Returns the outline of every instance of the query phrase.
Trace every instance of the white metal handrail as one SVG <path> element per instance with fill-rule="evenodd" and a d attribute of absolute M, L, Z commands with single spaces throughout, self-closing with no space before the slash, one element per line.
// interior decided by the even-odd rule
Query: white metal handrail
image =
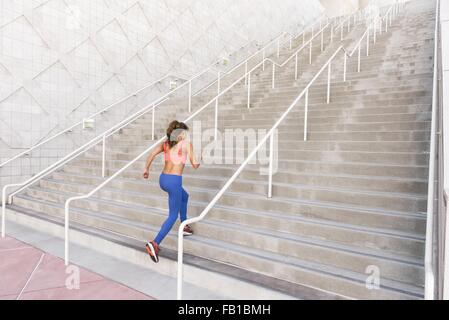
<path fill-rule="evenodd" d="M 72 131 L 77 127 L 82 126 L 84 120 L 83 120 L 76 123 L 54 135 L 44 140 L 22 152 L 16 155 L 0 164 L 0 168 L 23 156 L 28 154 L 39 147 L 51 141 L 64 134 Z M 99 115 L 104 113 L 113 107 L 137 95 L 143 91 L 165 80 L 165 79 L 173 77 L 172 75 L 167 75 L 145 86 L 133 93 L 111 104 L 99 111 L 93 114 L 85 119 L 92 119 Z"/>
<path fill-rule="evenodd" d="M 315 22 L 310 26 L 301 31 L 302 32 L 295 36 L 288 32 L 284 32 L 282 33 L 271 41 L 264 47 L 240 63 L 234 66 L 232 69 L 220 74 L 219 77 L 194 95 L 194 96 L 198 95 L 216 84 L 220 81 L 226 76 L 230 74 L 245 64 L 245 72 L 247 73 L 249 66 L 248 64 L 250 60 L 262 52 L 263 60 L 267 60 L 267 55 L 266 51 L 273 43 L 277 42 L 277 56 L 279 57 L 281 48 L 287 41 L 281 43 L 280 40 L 283 36 L 288 35 L 290 36 L 289 43 L 290 51 L 292 48 L 292 41 L 302 36 L 305 37 L 305 34 L 311 29 L 319 22 Z M 265 63 L 263 66 L 263 70 L 265 70 Z M 323 19 L 323 15 L 319 19 Z"/>
<path fill-rule="evenodd" d="M 434 62 L 433 83 L 432 106 L 431 138 L 430 143 L 429 168 L 428 188 L 426 229 L 425 250 L 425 300 L 435 300 L 435 269 L 433 252 L 434 254 L 434 232 L 435 228 L 434 217 L 435 185 L 436 155 L 437 127 L 438 115 L 437 111 L 438 107 L 438 99 L 439 55 L 438 53 L 440 37 L 440 16 L 439 12 L 440 8 L 440 0 L 437 0 L 436 7 L 434 41 Z"/>
<path fill-rule="evenodd" d="M 209 212 L 238 177 L 247 165 L 257 153 L 266 143 L 270 139 L 269 143 L 270 147 L 269 158 L 268 191 L 268 197 L 272 198 L 272 177 L 274 153 L 274 135 L 275 131 L 288 115 L 292 109 L 296 107 L 297 104 L 304 96 L 305 100 L 305 115 L 307 115 L 307 110 L 309 90 L 310 88 L 327 67 L 330 74 L 330 66 L 332 62 L 338 54 L 338 53 L 343 52 L 346 58 L 347 53 L 341 45 L 317 73 L 309 83 L 283 114 L 266 135 L 261 140 L 236 171 L 205 208 L 198 217 L 188 219 L 181 223 L 178 229 L 178 267 L 177 290 L 177 296 L 178 300 L 182 299 L 183 266 L 183 230 L 185 226 L 198 222 L 204 219 Z M 396 4 L 392 6 L 398 6 Z"/>
<path fill-rule="evenodd" d="M 76 123 L 48 138 L 47 138 L 33 146 L 22 152 L 21 152 L 0 164 L 0 168 L 28 154 L 39 147 L 48 143 L 54 140 L 64 134 L 70 132 L 74 129 L 83 125 L 84 121 L 92 119 L 118 105 L 146 90 L 162 82 L 166 79 L 173 78 L 179 79 L 190 82 L 189 85 L 191 89 L 191 82 L 199 78 L 208 72 L 215 69 L 214 68 L 222 59 L 218 59 L 213 63 L 203 70 L 188 79 L 181 79 L 180 77 L 170 74 L 164 76 L 159 79 L 148 84 L 134 92 L 109 105 L 80 121 Z M 282 37 L 285 33 L 283 32 L 273 40 L 264 46 L 264 49 L 267 48 L 274 43 L 277 39 Z M 258 50 L 258 51 L 247 58 L 242 62 L 239 63 L 239 66 L 247 60 L 251 59 L 258 54 L 262 50 Z M 192 96 L 197 96 L 205 90 L 202 89 L 194 94 L 192 92 Z M 179 87 L 174 90 L 170 92 L 172 93 L 177 92 L 175 91 L 179 89 Z M 243 47 L 247 46 L 251 42 L 249 42 Z M 239 49 L 235 51 L 236 53 Z"/>
<path fill-rule="evenodd" d="M 295 80 L 299 79 L 298 78 L 298 67 L 299 65 L 298 56 L 301 51 L 309 45 L 309 64 L 313 63 L 312 62 L 312 53 L 313 41 L 316 37 L 321 36 L 321 51 L 325 50 L 324 49 L 324 30 L 330 27 L 330 42 L 333 42 L 334 27 L 329 23 L 321 27 L 319 32 L 315 34 L 312 33 L 311 39 L 305 42 L 305 31 L 303 34 L 303 45 L 297 50 L 293 53 L 283 62 L 279 63 L 271 59 L 266 59 L 272 63 L 272 88 L 275 89 L 275 79 L 276 67 L 282 68 L 294 58 L 295 58 Z M 348 32 L 350 31 L 351 23 L 350 23 L 353 17 L 357 17 L 359 14 L 358 12 L 353 15 L 349 16 L 340 23 L 335 29 L 341 28 L 341 41 L 343 41 L 343 30 L 347 23 L 348 26 Z M 354 20 L 353 26 L 356 26 L 356 22 Z"/>
<path fill-rule="evenodd" d="M 65 262 L 67 266 L 69 262 L 69 222 L 70 205 L 73 201 L 85 199 L 89 198 L 95 194 L 120 175 L 136 162 L 162 142 L 166 140 L 166 136 L 156 142 L 127 164 L 87 194 L 79 196 L 72 197 L 66 200 L 64 208 L 65 212 L 64 222 L 65 224 Z M 245 74 L 235 81 L 222 92 L 220 86 L 220 81 L 218 81 L 218 94 L 212 99 L 186 119 L 184 122 L 188 122 L 195 118 L 195 117 L 212 104 L 215 103 L 215 140 L 218 136 L 218 103 L 219 99 L 236 85 L 244 80 L 248 88 L 248 105 L 249 107 L 251 84 L 251 74 L 259 68 L 264 66 L 265 62 L 270 58 L 265 58 L 250 70 L 246 70 Z M 103 156 L 103 166 L 105 161 Z"/>
<path fill-rule="evenodd" d="M 67 266 L 69 262 L 69 217 L 70 203 L 76 200 L 80 200 L 89 198 L 100 190 L 120 175 L 136 162 L 147 154 L 152 150 L 158 145 L 166 140 L 168 138 L 164 137 L 153 144 L 132 160 L 126 165 L 116 172 L 106 180 L 91 191 L 87 194 L 79 196 L 72 197 L 66 200 L 65 205 L 65 262 Z M 249 69 L 248 74 L 243 75 L 227 88 L 219 93 L 219 94 L 208 102 L 202 107 L 195 112 L 183 121 L 187 123 L 193 119 L 204 110 L 215 102 L 215 111 L 217 116 L 218 111 L 218 100 L 236 85 L 241 82 L 251 73 L 262 66 L 263 62 L 260 62 L 250 70 Z M 217 123 L 215 123 L 215 128 L 217 128 Z M 217 119 L 216 115 L 215 119 Z"/>

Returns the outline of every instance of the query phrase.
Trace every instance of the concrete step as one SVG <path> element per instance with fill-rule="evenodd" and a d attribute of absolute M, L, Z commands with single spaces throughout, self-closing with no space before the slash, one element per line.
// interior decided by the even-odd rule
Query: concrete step
<path fill-rule="evenodd" d="M 294 201 L 299 200 L 313 201 L 333 203 L 354 206 L 368 206 L 377 209 L 404 212 L 425 212 L 426 208 L 427 198 L 423 195 L 411 193 L 397 193 L 374 191 L 367 191 L 352 189 L 349 185 L 344 188 L 314 185 L 297 184 L 293 185 L 278 183 L 274 184 L 274 194 L 277 198 Z M 245 198 L 247 194 L 253 194 L 263 196 L 267 194 L 267 190 L 266 183 L 259 182 L 257 185 L 250 183 L 237 183 L 231 188 L 232 192 L 223 196 L 223 199 L 233 198 L 233 194 L 243 193 Z M 208 201 L 212 200 L 214 193 L 202 186 L 195 195 L 196 199 L 203 201 Z M 65 172 L 88 174 L 96 171 L 90 168 L 84 170 L 77 167 L 68 167 Z M 272 206 L 271 202 L 264 202 L 248 208 L 259 208 L 262 210 L 266 210 Z M 217 183 L 216 189 L 218 189 L 225 181 Z M 159 192 L 159 190 L 154 190 L 154 192 Z M 249 205 L 244 204 L 246 208 Z"/>
<path fill-rule="evenodd" d="M 269 252 L 227 242 L 216 241 L 198 236 L 186 238 L 184 249 L 192 255 L 238 266 L 243 264 L 248 269 L 293 283 L 315 287 L 330 291 L 351 293 L 348 297 L 371 299 L 382 297 L 388 299 L 422 299 L 422 288 L 404 283 L 395 281 L 385 280 L 380 290 L 367 290 L 365 284 L 366 275 L 348 271 L 325 265 L 310 262 Z M 94 224 L 96 220 L 101 220 L 103 226 L 110 230 L 127 228 L 129 234 L 133 234 L 132 238 L 144 241 L 148 232 L 155 233 L 156 229 L 122 219 L 115 219 L 99 214 L 94 214 L 77 210 L 73 212 L 73 219 L 86 221 L 90 224 Z M 171 249 L 176 248 L 176 238 L 170 233 L 164 243 L 164 247 Z M 19 206 L 16 210 L 22 210 Z"/>
<path fill-rule="evenodd" d="M 240 225 L 230 222 L 209 220 L 203 224 L 198 224 L 195 231 L 198 236 L 241 245 L 252 243 L 256 249 L 277 253 L 309 261 L 330 264 L 337 267 L 363 273 L 367 265 L 378 265 L 386 268 L 384 277 L 404 282 L 422 284 L 422 279 L 415 279 L 416 274 L 422 274 L 422 268 L 417 260 L 395 255 L 387 255 L 383 252 L 371 250 L 371 256 L 367 256 L 356 247 L 342 244 L 338 245 L 321 239 L 311 239 L 302 237 L 296 234 L 281 232 L 273 232 L 267 229 L 263 230 L 247 225 Z M 133 222 L 149 224 L 156 228 L 164 222 L 167 213 L 161 211 L 152 211 L 151 217 L 147 214 L 143 221 L 134 216 Z M 52 211 L 51 206 L 45 205 L 45 212 Z M 130 218 L 124 215 L 113 216 L 120 219 Z M 61 205 L 59 212 L 61 217 L 63 212 Z M 411 269 L 408 275 L 406 271 L 407 267 Z M 330 254 L 329 250 L 333 250 L 334 254 Z M 27 206 L 22 201 L 22 206 Z M 228 236 L 232 232 L 232 237 Z"/>

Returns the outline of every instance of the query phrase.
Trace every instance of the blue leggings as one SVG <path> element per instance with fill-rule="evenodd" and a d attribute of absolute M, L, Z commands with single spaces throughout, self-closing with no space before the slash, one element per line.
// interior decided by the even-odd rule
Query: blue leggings
<path fill-rule="evenodd" d="M 187 192 L 183 189 L 182 184 L 182 176 L 165 174 L 161 174 L 159 182 L 161 189 L 168 193 L 169 197 L 168 201 L 169 207 L 169 215 L 154 241 L 159 245 L 163 240 L 172 228 L 178 218 L 178 214 L 180 215 L 181 223 L 187 219 L 187 208 L 189 196 Z"/>

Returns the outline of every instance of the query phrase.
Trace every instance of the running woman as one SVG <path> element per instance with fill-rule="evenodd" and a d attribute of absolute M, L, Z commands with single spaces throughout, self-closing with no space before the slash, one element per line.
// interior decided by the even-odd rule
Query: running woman
<path fill-rule="evenodd" d="M 187 211 L 189 195 L 184 189 L 182 185 L 182 176 L 186 163 L 188 157 L 194 169 L 198 169 L 200 165 L 196 160 L 192 144 L 188 141 L 188 126 L 182 122 L 172 121 L 167 130 L 167 140 L 156 147 L 147 159 L 143 175 L 144 179 L 148 179 L 151 165 L 157 155 L 164 153 L 165 161 L 165 166 L 161 175 L 160 174 L 159 182 L 161 189 L 168 193 L 169 215 L 154 240 L 146 244 L 146 250 L 156 264 L 159 260 L 160 244 L 172 228 L 176 221 L 179 214 L 181 222 L 187 220 Z M 188 224 L 183 231 L 186 236 L 194 234 L 192 230 Z"/>

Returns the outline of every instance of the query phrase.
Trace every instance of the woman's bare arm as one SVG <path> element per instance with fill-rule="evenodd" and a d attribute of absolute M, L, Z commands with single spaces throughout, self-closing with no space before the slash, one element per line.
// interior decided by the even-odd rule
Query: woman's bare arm
<path fill-rule="evenodd" d="M 196 156 L 193 150 L 193 146 L 192 143 L 189 143 L 187 146 L 187 150 L 189 157 L 190 163 L 191 161 L 192 166 L 194 169 L 198 169 L 200 165 L 200 164 L 199 160 L 198 162 Z"/>
<path fill-rule="evenodd" d="M 149 177 L 149 171 L 152 163 L 156 156 L 164 151 L 163 146 L 163 142 L 153 149 L 153 150 L 149 155 L 147 158 L 145 166 L 143 175 L 144 179 L 148 179 Z"/>

